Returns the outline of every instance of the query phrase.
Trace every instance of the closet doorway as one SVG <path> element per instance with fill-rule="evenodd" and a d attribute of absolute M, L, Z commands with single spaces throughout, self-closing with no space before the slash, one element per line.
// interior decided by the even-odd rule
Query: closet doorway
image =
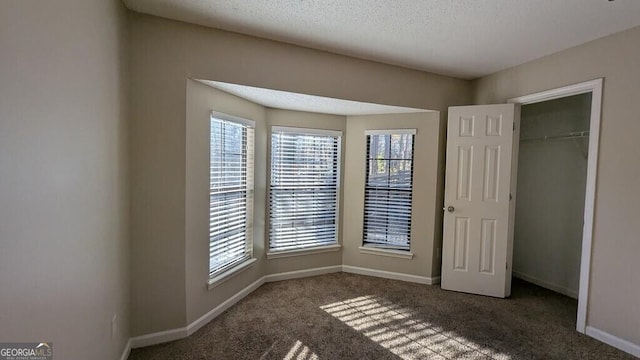
<path fill-rule="evenodd" d="M 521 118 L 516 134 L 519 139 L 517 170 L 517 181 L 514 242 L 513 249 L 513 276 L 574 298 L 578 298 L 577 331 L 585 333 L 586 315 L 591 248 L 602 89 L 602 78 L 592 81 L 508 100 L 521 106 Z"/>
<path fill-rule="evenodd" d="M 578 294 L 588 149 L 591 93 L 586 93 L 522 106 L 519 144 L 513 261 L 513 276 L 576 299 Z"/>

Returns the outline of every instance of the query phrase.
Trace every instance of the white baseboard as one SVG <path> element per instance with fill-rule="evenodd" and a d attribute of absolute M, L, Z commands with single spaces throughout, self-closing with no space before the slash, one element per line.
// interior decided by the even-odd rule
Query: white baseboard
<path fill-rule="evenodd" d="M 377 277 L 409 282 L 430 285 L 436 284 L 440 282 L 440 277 L 435 277 L 433 278 L 420 276 L 386 271 L 352 266 L 346 265 L 342 265 L 342 271 L 344 272 Z"/>
<path fill-rule="evenodd" d="M 186 326 L 181 328 L 174 329 L 133 337 L 130 340 L 132 349 L 154 345 L 164 343 L 181 339 L 187 337 L 187 330 Z"/>
<path fill-rule="evenodd" d="M 533 276 L 528 275 L 514 270 L 511 274 L 515 277 L 534 284 L 551 290 L 553 291 L 570 297 L 576 299 L 578 298 L 578 291 L 571 289 L 551 283 Z"/>
<path fill-rule="evenodd" d="M 131 348 L 138 348 L 178 340 L 187 337 L 195 332 L 226 310 L 241 300 L 262 285 L 265 277 L 262 277 L 240 291 L 210 311 L 194 321 L 185 327 L 159 332 L 131 338 Z"/>
<path fill-rule="evenodd" d="M 366 275 L 410 282 L 431 285 L 436 284 L 440 282 L 440 277 L 436 277 L 432 278 L 358 267 L 341 265 L 330 266 L 266 275 L 257 280 L 185 327 L 158 332 L 140 336 L 134 337 L 130 339 L 125 350 L 127 356 L 131 349 L 154 345 L 177 340 L 184 338 L 194 333 L 201 328 L 265 283 L 314 276 L 331 273 L 344 272 Z M 123 360 L 127 358 L 123 355 Z"/>
<path fill-rule="evenodd" d="M 127 360 L 130 354 L 131 349 L 131 345 L 132 341 L 133 340 L 129 339 L 126 344 L 121 357 L 120 356 L 120 360 Z"/>
<path fill-rule="evenodd" d="M 188 336 L 194 333 L 229 308 L 244 298 L 265 283 L 265 277 L 263 276 L 234 295 L 204 315 L 192 322 L 186 327 Z"/>
<path fill-rule="evenodd" d="M 285 280 L 301 278 L 320 275 L 331 273 L 340 272 L 342 271 L 342 265 L 336 265 L 334 266 L 323 267 L 281 273 L 266 275 L 264 278 L 265 282 L 273 282 Z"/>
<path fill-rule="evenodd" d="M 607 344 L 626 352 L 636 357 L 640 357 L 640 345 L 635 344 L 593 327 L 587 325 L 586 330 L 587 335 Z"/>
<path fill-rule="evenodd" d="M 191 335 L 225 311 L 257 289 L 258 288 L 265 283 L 291 279 L 300 278 L 319 275 L 341 271 L 341 265 L 324 267 L 267 275 L 262 277 L 246 287 L 216 307 L 207 313 L 191 323 L 186 327 L 187 331 L 187 336 Z"/>

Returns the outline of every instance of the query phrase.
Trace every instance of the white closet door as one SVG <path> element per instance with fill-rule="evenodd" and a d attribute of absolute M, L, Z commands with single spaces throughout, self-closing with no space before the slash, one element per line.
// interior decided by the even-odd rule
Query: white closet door
<path fill-rule="evenodd" d="M 514 104 L 449 107 L 446 166 L 445 203 L 442 274 L 441 285 L 443 289 L 499 297 L 510 296 L 513 231 L 513 201 L 511 201 L 512 181 L 513 156 L 516 109 Z"/>

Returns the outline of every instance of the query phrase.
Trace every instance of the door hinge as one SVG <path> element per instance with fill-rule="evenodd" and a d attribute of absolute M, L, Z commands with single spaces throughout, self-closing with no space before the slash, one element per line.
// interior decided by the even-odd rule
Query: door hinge
<path fill-rule="evenodd" d="M 512 199 L 512 195 L 510 192 L 509 197 L 510 202 Z"/>
<path fill-rule="evenodd" d="M 514 132 L 516 128 L 515 123 L 515 122 L 511 125 L 513 125 L 513 130 Z"/>
<path fill-rule="evenodd" d="M 506 270 L 508 270 L 509 269 L 508 262 L 506 262 Z"/>

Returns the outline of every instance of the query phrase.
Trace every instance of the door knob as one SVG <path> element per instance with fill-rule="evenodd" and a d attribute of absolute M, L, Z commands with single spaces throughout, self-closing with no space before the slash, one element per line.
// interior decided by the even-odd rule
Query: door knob
<path fill-rule="evenodd" d="M 448 206 L 447 209 L 448 212 L 454 212 L 455 208 L 452 206 Z"/>

